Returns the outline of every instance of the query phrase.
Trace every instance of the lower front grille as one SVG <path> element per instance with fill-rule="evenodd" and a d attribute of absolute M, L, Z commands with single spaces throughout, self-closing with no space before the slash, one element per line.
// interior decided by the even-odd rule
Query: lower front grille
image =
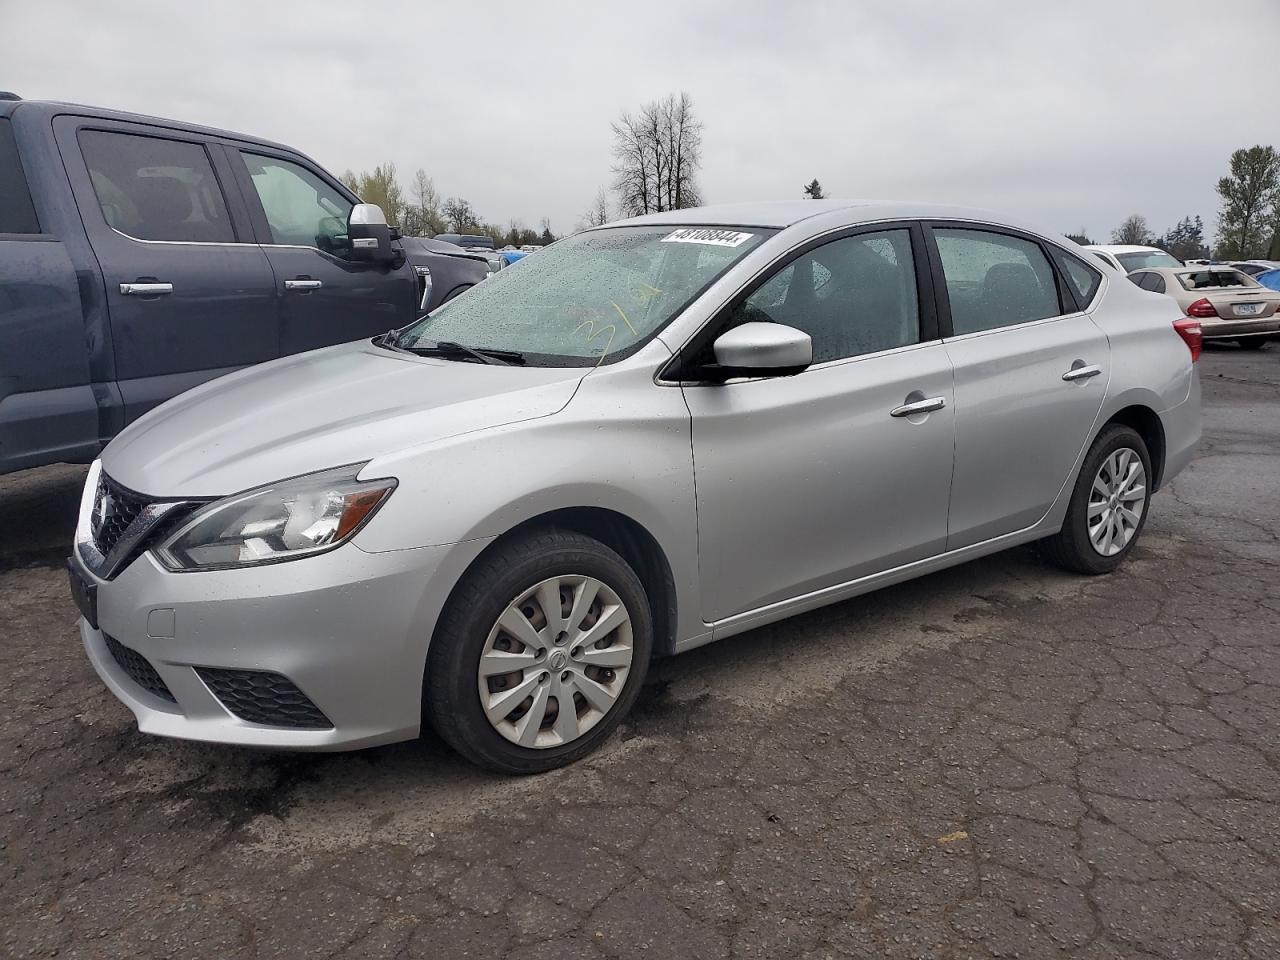
<path fill-rule="evenodd" d="M 333 729 L 333 723 L 292 681 L 280 674 L 266 671 L 197 667 L 196 672 L 210 690 L 233 715 L 248 722 L 270 726 L 297 729 Z"/>
<path fill-rule="evenodd" d="M 138 652 L 122 644 L 114 638 L 104 634 L 104 638 L 109 651 L 116 662 L 134 683 L 153 695 L 174 703 L 176 699 L 150 662 Z"/>

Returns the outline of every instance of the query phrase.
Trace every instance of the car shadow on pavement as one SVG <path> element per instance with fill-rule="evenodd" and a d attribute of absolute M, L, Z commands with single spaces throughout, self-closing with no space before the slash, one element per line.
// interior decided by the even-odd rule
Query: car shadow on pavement
<path fill-rule="evenodd" d="M 87 468 L 79 465 L 59 465 L 52 467 L 20 472 L 0 477 L 0 571 L 26 567 L 61 566 L 69 554 L 75 530 L 80 496 Z"/>

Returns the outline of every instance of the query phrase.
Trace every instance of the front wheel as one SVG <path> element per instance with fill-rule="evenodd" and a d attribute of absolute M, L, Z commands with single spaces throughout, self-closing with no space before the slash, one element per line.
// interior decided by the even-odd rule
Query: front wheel
<path fill-rule="evenodd" d="M 1130 427 L 1114 424 L 1103 430 L 1088 451 L 1075 485 L 1062 530 L 1043 542 L 1044 552 L 1051 561 L 1069 570 L 1092 575 L 1107 573 L 1118 567 L 1133 547 L 1145 523 L 1150 498 L 1152 475 L 1150 456 L 1143 438 Z"/>
<path fill-rule="evenodd" d="M 642 583 L 624 559 L 603 543 L 576 532 L 552 529 L 521 536 L 496 546 L 467 574 L 446 607 L 430 649 L 425 688 L 425 711 L 440 736 L 462 756 L 493 771 L 523 774 L 542 772 L 573 762 L 597 747 L 629 711 L 642 685 L 652 650 L 652 616 Z"/>

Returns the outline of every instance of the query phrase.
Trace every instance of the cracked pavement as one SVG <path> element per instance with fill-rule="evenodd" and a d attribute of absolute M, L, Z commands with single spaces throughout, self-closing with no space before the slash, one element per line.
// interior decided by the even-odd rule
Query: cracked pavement
<path fill-rule="evenodd" d="M 58 467 L 0 478 L 0 955 L 57 957 L 916 958 L 1062 957 L 1269 960 L 1280 956 L 1280 491 L 1280 345 L 1258 353 L 1211 348 L 1202 359 L 1206 435 L 1198 460 L 1154 500 L 1145 533 L 1130 561 L 1111 577 L 1083 579 L 1048 568 L 1032 548 L 1014 551 L 816 612 L 657 664 L 634 715 L 599 753 L 574 767 L 533 778 L 503 779 L 466 767 L 434 739 L 336 756 L 257 752 L 146 738 L 93 674 L 79 646 L 61 560 L 67 551 L 83 467 Z"/>

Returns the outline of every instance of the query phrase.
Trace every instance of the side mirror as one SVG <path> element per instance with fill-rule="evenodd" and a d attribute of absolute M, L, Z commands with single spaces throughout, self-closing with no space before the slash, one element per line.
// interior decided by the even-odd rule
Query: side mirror
<path fill-rule="evenodd" d="M 799 330 L 779 323 L 750 321 L 725 332 L 714 341 L 712 349 L 716 361 L 715 365 L 702 368 L 707 379 L 721 381 L 736 377 L 788 376 L 800 373 L 812 363 L 812 341 L 809 335 Z"/>
<path fill-rule="evenodd" d="M 351 259 L 356 262 L 375 263 L 390 263 L 396 259 L 396 251 L 392 246 L 392 232 L 380 207 L 374 204 L 359 203 L 353 206 L 348 218 L 347 229 L 351 252 Z"/>

